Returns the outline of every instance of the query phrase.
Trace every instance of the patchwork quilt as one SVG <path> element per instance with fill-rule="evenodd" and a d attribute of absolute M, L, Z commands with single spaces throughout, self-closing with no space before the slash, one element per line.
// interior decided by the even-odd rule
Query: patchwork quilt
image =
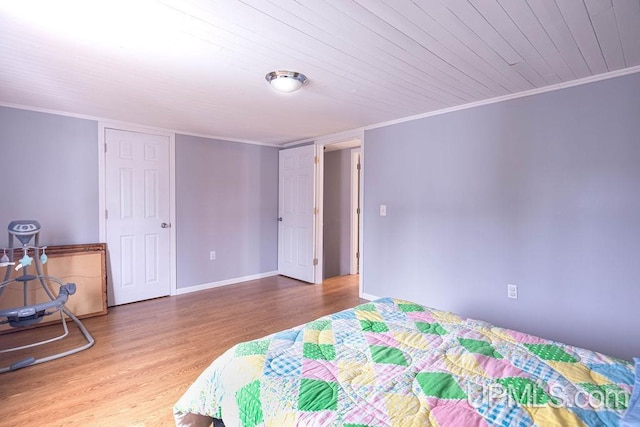
<path fill-rule="evenodd" d="M 529 335 L 402 300 L 386 298 L 327 316 L 298 327 L 232 347 L 210 365 L 175 405 L 174 414 L 177 425 L 210 424 L 214 419 L 223 420 L 226 426 L 343 426 L 347 427 L 402 426 L 618 426 L 630 402 L 635 376 L 632 363 L 594 352 Z"/>

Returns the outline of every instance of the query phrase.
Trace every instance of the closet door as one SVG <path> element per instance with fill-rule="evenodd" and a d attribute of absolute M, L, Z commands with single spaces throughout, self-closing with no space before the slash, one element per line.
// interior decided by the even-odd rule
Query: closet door
<path fill-rule="evenodd" d="M 105 139 L 106 143 L 106 235 L 110 266 L 109 285 L 109 305 L 116 305 L 169 295 L 171 290 L 170 269 L 171 246 L 170 221 L 170 166 L 169 162 L 170 138 L 166 136 L 110 129 L 106 129 Z"/>

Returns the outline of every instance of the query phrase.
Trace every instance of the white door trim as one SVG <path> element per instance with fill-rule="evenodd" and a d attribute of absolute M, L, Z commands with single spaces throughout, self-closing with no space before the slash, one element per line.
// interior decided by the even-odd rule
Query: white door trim
<path fill-rule="evenodd" d="M 106 220 L 105 216 L 106 206 L 106 195 L 105 134 L 106 129 L 113 129 L 132 132 L 136 132 L 166 136 L 169 137 L 169 164 L 170 186 L 169 190 L 170 204 L 170 220 L 171 224 L 170 233 L 170 295 L 177 295 L 176 258 L 176 228 L 175 220 L 176 216 L 175 177 L 175 133 L 170 131 L 160 129 L 114 122 L 100 121 L 98 124 L 98 157 L 99 191 L 98 215 L 99 221 L 99 241 L 106 244 Z"/>
<path fill-rule="evenodd" d="M 324 214 L 323 206 L 324 194 L 324 146 L 331 144 L 349 141 L 355 139 L 359 139 L 361 152 L 360 154 L 361 170 L 360 195 L 360 207 L 361 215 L 360 219 L 359 242 L 360 252 L 359 295 L 362 299 L 363 293 L 363 282 L 364 278 L 363 259 L 363 233 L 364 213 L 363 209 L 364 197 L 364 181 L 363 177 L 365 165 L 364 160 L 364 129 L 357 129 L 352 131 L 317 139 L 314 143 L 320 148 L 316 151 L 319 153 L 318 176 L 316 184 L 317 204 L 319 211 L 317 224 L 316 247 L 315 251 L 318 262 L 316 278 L 316 283 L 319 284 L 324 280 L 323 267 L 323 223 L 322 219 Z"/>
<path fill-rule="evenodd" d="M 350 274 L 356 274 L 359 270 L 359 265 L 357 253 L 359 250 L 359 216 L 358 212 L 359 206 L 358 200 L 359 188 L 359 173 L 357 167 L 360 162 L 360 158 L 361 148 L 355 148 L 351 149 L 350 160 L 351 168 L 350 197 L 351 201 L 350 210 L 350 232 L 351 236 L 350 241 Z"/>
<path fill-rule="evenodd" d="M 318 160 L 316 171 L 316 199 L 315 203 L 317 208 L 316 214 L 315 241 L 315 245 L 314 249 L 315 253 L 315 257 L 318 261 L 316 267 L 315 284 L 321 284 L 324 279 L 324 262 L 323 239 L 324 217 L 324 196 L 323 192 L 324 184 L 324 154 L 323 145 L 316 144 L 316 153 Z"/>

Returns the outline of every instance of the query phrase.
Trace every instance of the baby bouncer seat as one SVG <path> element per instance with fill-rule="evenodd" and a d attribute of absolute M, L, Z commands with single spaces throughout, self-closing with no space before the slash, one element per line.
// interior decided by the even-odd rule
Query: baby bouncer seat
<path fill-rule="evenodd" d="M 8 284 L 16 283 L 23 285 L 23 306 L 0 309 L 0 325 L 7 324 L 14 328 L 23 328 L 40 322 L 43 318 L 59 314 L 63 329 L 62 335 L 29 344 L 5 349 L 0 347 L 0 353 L 7 353 L 15 351 L 28 349 L 60 340 L 68 336 L 69 331 L 65 317 L 66 316 L 77 325 L 86 343 L 71 349 L 45 357 L 37 358 L 30 356 L 4 367 L 0 367 L 1 373 L 53 360 L 73 354 L 89 348 L 95 343 L 94 339 L 82 323 L 70 310 L 65 307 L 69 297 L 76 293 L 76 283 L 64 283 L 57 278 L 43 275 L 42 267 L 47 261 L 46 246 L 40 246 L 39 240 L 40 224 L 33 220 L 20 220 L 11 222 L 8 227 L 9 236 L 8 241 L 9 245 L 0 260 L 0 267 L 6 267 L 4 279 L 0 284 L 0 300 Z M 29 305 L 29 285 L 41 286 L 49 300 Z M 14 251 L 21 248 L 14 248 L 14 238 L 18 239 L 22 246 L 23 256 L 18 262 L 14 262 Z M 50 284 L 59 284 L 58 294 L 54 295 Z M 22 270 L 22 274 L 11 279 L 12 269 L 16 271 Z M 28 269 L 33 263 L 37 274 L 29 274 Z M 34 238 L 34 246 L 28 245 Z M 29 256 L 29 250 L 33 253 L 33 257 Z M 27 329 L 20 333 L 28 333 Z"/>

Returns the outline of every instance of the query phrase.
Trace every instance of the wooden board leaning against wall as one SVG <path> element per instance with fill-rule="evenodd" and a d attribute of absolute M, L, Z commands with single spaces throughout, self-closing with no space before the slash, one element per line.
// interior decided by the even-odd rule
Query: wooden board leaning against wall
<path fill-rule="evenodd" d="M 48 258 L 47 263 L 42 266 L 42 275 L 54 277 L 64 283 L 76 283 L 76 294 L 70 296 L 65 306 L 79 318 L 84 318 L 107 314 L 106 277 L 106 244 L 102 243 L 94 244 L 47 246 L 46 253 Z M 23 283 L 14 282 L 7 285 L 0 298 L 0 309 L 14 308 L 24 306 L 24 298 Z M 27 305 L 50 301 L 38 279 L 28 282 L 27 297 Z M 59 315 L 55 314 L 30 327 L 44 326 L 59 321 Z M 58 295 L 59 285 L 55 282 L 45 280 L 54 296 Z M 13 328 L 6 324 L 0 326 L 0 334 L 25 329 L 23 328 Z M 14 248 L 14 261 L 18 261 L 23 255 L 23 248 Z M 40 261 L 34 260 L 32 265 L 28 267 L 28 274 L 37 274 L 35 263 Z M 23 275 L 22 271 L 15 271 L 11 265 L 11 279 Z M 4 281 L 5 273 L 4 268 L 0 268 L 0 281 Z M 31 249 L 28 254 L 33 257 L 34 253 Z"/>

